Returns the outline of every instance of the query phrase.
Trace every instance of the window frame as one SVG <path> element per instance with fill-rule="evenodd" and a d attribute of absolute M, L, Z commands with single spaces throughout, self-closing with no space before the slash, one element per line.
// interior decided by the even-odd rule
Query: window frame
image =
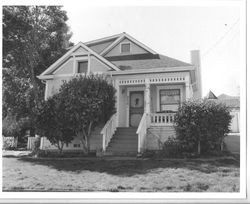
<path fill-rule="evenodd" d="M 181 103 L 181 89 L 179 88 L 173 88 L 175 89 L 168 88 L 164 88 L 166 89 L 160 89 L 159 92 L 159 104 L 160 102 L 159 106 L 159 110 L 160 112 L 164 110 L 161 110 L 162 105 L 180 105 Z M 179 93 L 179 102 L 173 103 L 162 103 L 161 96 L 162 98 L 162 96 L 161 92 L 163 91 L 178 91 Z"/>
<path fill-rule="evenodd" d="M 160 90 L 167 89 L 180 89 L 180 107 L 182 104 L 183 100 L 185 100 L 185 92 L 184 85 L 179 84 L 177 85 L 172 84 L 170 85 L 156 85 L 156 112 L 160 112 Z"/>
<path fill-rule="evenodd" d="M 126 53 L 124 54 L 128 53 L 131 53 L 131 42 L 123 42 L 121 43 L 120 44 L 120 53 L 122 54 Z M 122 46 L 127 44 L 128 44 L 129 44 L 129 51 L 123 52 L 122 51 Z"/>
<path fill-rule="evenodd" d="M 77 72 L 75 73 L 80 74 L 87 74 L 89 70 L 88 71 L 89 67 L 89 61 L 87 60 L 80 60 L 78 61 L 77 62 Z M 87 67 L 86 72 L 79 72 L 79 67 L 80 69 L 79 65 L 80 67 L 80 63 L 87 63 Z"/>

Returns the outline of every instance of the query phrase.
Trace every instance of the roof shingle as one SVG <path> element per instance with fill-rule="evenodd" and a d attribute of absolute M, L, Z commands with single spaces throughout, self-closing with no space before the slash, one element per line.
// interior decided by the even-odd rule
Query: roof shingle
<path fill-rule="evenodd" d="M 113 61 L 111 60 L 112 63 L 122 70 L 143 69 L 158 68 L 160 68 L 176 67 L 185 66 L 192 66 L 191 64 L 174 59 L 163 55 L 159 55 L 159 59 L 145 59 L 129 60 Z"/>

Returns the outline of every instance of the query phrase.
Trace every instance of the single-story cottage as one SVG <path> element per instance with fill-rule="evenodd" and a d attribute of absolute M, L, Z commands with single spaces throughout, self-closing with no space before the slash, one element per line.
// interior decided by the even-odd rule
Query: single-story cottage
<path fill-rule="evenodd" d="M 198 50 L 191 51 L 191 62 L 189 63 L 174 59 L 156 52 L 152 49 L 125 33 L 111 36 L 84 43 L 80 42 L 74 46 L 64 55 L 37 77 L 45 83 L 45 99 L 56 93 L 59 89 L 62 83 L 80 75 L 91 74 L 103 74 L 109 76 L 116 91 L 116 112 L 103 127 L 99 127 L 94 130 L 90 142 L 90 151 L 102 151 L 111 154 L 134 154 L 141 153 L 146 150 L 156 150 L 160 148 L 160 142 L 164 142 L 170 136 L 175 135 L 173 124 L 174 115 L 179 105 L 188 98 L 201 98 L 201 86 L 200 55 Z M 64 148 L 66 150 L 82 150 L 80 139 L 76 138 Z M 41 149 L 51 149 L 55 148 L 44 138 L 41 139 Z"/>

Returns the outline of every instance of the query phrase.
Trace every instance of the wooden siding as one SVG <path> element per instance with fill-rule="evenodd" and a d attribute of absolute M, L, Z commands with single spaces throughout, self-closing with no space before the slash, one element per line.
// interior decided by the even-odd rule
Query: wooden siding
<path fill-rule="evenodd" d="M 73 52 L 73 54 L 77 55 L 82 54 L 88 54 L 89 52 L 85 49 L 83 47 L 79 47 L 78 49 Z"/>
<path fill-rule="evenodd" d="M 74 70 L 73 69 L 73 60 L 72 58 L 70 59 L 59 67 L 58 68 L 58 69 L 53 73 L 57 75 L 66 74 L 73 74 Z"/>
<path fill-rule="evenodd" d="M 149 52 L 142 48 L 126 38 L 119 43 L 104 56 L 107 57 L 116 56 L 120 55 L 137 54 L 142 54 L 149 53 Z M 121 53 L 120 50 L 120 45 L 121 43 L 125 43 L 128 42 L 130 43 L 130 47 L 131 51 L 130 53 Z"/>

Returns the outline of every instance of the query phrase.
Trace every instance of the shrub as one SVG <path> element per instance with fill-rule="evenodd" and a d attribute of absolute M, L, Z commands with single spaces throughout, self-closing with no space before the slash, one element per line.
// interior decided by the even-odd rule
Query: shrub
<path fill-rule="evenodd" d="M 62 152 L 64 144 L 71 142 L 74 136 L 79 136 L 83 145 L 83 149 L 84 153 L 88 154 L 90 148 L 89 139 L 94 128 L 100 124 L 104 123 L 114 114 L 115 108 L 115 89 L 106 79 L 101 76 L 93 75 L 87 76 L 79 76 L 63 84 L 58 93 L 54 95 L 42 104 L 42 106 L 38 109 L 37 120 L 37 125 L 43 135 Z"/>
<path fill-rule="evenodd" d="M 180 157 L 182 155 L 183 149 L 181 143 L 174 137 L 169 137 L 164 143 L 163 148 L 161 152 L 162 156 L 165 157 Z"/>
<path fill-rule="evenodd" d="M 21 129 L 20 125 L 17 120 L 16 118 L 17 117 L 9 113 L 8 114 L 3 120 L 2 132 L 4 136 L 9 137 L 18 137 L 20 133 Z"/>
<path fill-rule="evenodd" d="M 206 152 L 218 149 L 223 140 L 226 135 L 230 130 L 229 128 L 231 120 L 230 112 L 228 107 L 223 104 L 209 100 L 206 99 L 202 100 L 189 101 L 185 102 L 179 108 L 175 118 L 175 129 L 177 134 L 177 138 L 182 144 L 186 151 L 191 152 L 206 153 Z"/>
<path fill-rule="evenodd" d="M 17 145 L 16 142 L 17 144 L 17 138 L 13 137 L 3 137 L 3 144 L 2 148 L 5 150 L 15 150 Z"/>
<path fill-rule="evenodd" d="M 93 129 L 100 124 L 104 123 L 114 114 L 115 110 L 115 88 L 103 76 L 97 75 L 91 75 L 87 76 L 81 76 L 74 78 L 68 82 L 62 85 L 58 95 L 60 99 L 60 105 L 63 110 L 59 113 L 65 115 L 66 126 L 71 130 L 80 138 L 83 145 L 83 151 L 88 155 L 90 147 L 89 140 Z"/>
<path fill-rule="evenodd" d="M 73 132 L 68 126 L 67 122 L 68 120 L 66 119 L 67 115 L 65 115 L 65 108 L 62 106 L 60 98 L 57 93 L 55 95 L 42 103 L 41 102 L 41 106 L 37 109 L 37 113 L 36 124 L 39 134 L 46 137 L 50 142 L 53 145 L 57 147 L 60 153 L 62 153 L 64 145 L 65 144 L 70 143 L 73 139 Z"/>

